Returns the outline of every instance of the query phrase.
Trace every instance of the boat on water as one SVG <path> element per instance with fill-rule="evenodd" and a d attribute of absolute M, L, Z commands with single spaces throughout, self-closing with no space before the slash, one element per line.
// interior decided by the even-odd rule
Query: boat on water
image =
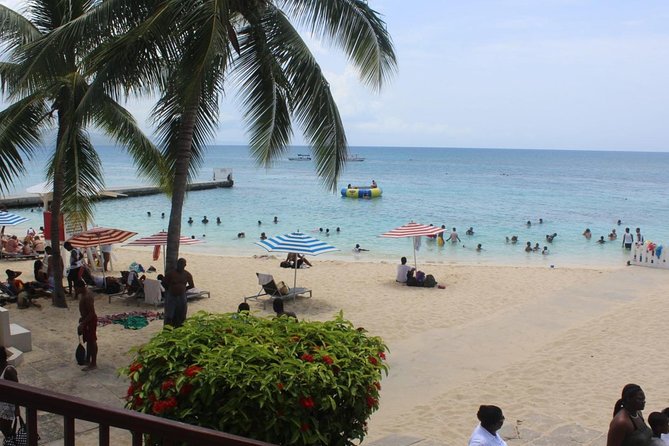
<path fill-rule="evenodd" d="M 311 161 L 311 155 L 309 154 L 297 154 L 297 156 L 295 157 L 289 157 L 288 160 L 293 161 Z"/>
<path fill-rule="evenodd" d="M 353 154 L 355 155 L 348 155 L 346 160 L 349 161 L 357 162 L 361 162 L 365 160 L 365 158 L 363 157 L 361 157 L 357 154 Z"/>

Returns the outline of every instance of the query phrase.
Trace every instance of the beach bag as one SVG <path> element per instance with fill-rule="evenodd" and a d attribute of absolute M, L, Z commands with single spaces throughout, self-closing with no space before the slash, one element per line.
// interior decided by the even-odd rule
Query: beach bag
<path fill-rule="evenodd" d="M 437 285 L 437 281 L 435 279 L 433 275 L 429 274 L 425 277 L 423 284 L 424 288 L 425 287 L 431 288 L 436 286 Z"/>
<path fill-rule="evenodd" d="M 85 365 L 86 363 L 86 350 L 82 342 L 81 337 L 79 337 L 78 345 L 77 346 L 75 350 L 75 358 L 78 365 Z"/>
<path fill-rule="evenodd" d="M 12 425 L 12 433 L 5 437 L 3 444 L 3 446 L 28 446 L 28 435 L 26 426 L 24 421 L 20 415 L 15 417 L 14 421 Z"/>
<path fill-rule="evenodd" d="M 22 309 L 26 309 L 30 307 L 30 296 L 28 292 L 24 290 L 20 292 L 17 296 L 17 308 Z"/>
<path fill-rule="evenodd" d="M 417 281 L 418 282 L 422 284 L 425 280 L 425 273 L 421 271 L 417 271 L 415 276 Z"/>
<path fill-rule="evenodd" d="M 278 284 L 277 282 L 277 289 L 280 295 L 285 295 L 289 294 L 290 291 L 288 286 L 282 281 L 281 280 Z"/>

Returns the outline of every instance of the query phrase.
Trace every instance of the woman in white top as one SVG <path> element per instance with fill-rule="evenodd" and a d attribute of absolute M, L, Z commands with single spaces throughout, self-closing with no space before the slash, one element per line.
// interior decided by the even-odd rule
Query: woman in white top
<path fill-rule="evenodd" d="M 477 417 L 481 424 L 475 428 L 469 441 L 469 446 L 507 446 L 506 442 L 496 433 L 502 426 L 505 418 L 500 408 L 493 405 L 481 405 L 477 413 Z"/>

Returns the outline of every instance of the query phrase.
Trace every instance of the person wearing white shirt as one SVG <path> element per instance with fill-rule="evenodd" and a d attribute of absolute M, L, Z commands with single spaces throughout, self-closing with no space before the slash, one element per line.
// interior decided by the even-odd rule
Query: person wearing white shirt
<path fill-rule="evenodd" d="M 629 228 L 625 228 L 625 233 L 623 234 L 622 241 L 622 246 L 626 249 L 631 250 L 632 245 L 634 241 L 634 236 L 630 233 L 630 229 Z"/>
<path fill-rule="evenodd" d="M 481 423 L 474 430 L 467 445 L 472 446 L 507 446 L 507 443 L 496 433 L 502 426 L 505 419 L 501 409 L 493 405 L 481 405 L 477 413 L 477 417 Z"/>
<path fill-rule="evenodd" d="M 396 281 L 402 283 L 406 283 L 407 281 L 407 273 L 412 270 L 415 269 L 407 264 L 406 265 L 407 261 L 406 257 L 402 257 L 401 259 L 401 263 L 402 264 L 398 265 L 397 270 Z"/>

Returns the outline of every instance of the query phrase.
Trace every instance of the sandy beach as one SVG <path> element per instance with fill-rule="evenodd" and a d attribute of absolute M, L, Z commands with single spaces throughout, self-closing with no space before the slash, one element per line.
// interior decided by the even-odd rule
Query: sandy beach
<path fill-rule="evenodd" d="M 419 269 L 434 275 L 447 289 L 411 288 L 395 284 L 395 262 L 346 262 L 329 260 L 326 256 L 313 258 L 314 268 L 298 270 L 297 285 L 313 288 L 313 298 L 288 303 L 286 308 L 306 320 L 327 320 L 342 309 L 346 318 L 385 340 L 389 348 L 390 375 L 383 380 L 380 408 L 370 419 L 368 442 L 396 432 L 451 444 L 464 444 L 476 423 L 475 413 L 480 404 L 497 404 L 506 412 L 506 435 L 513 435 L 516 425 L 523 429 L 518 444 L 566 425 L 576 425 L 589 432 L 590 444 L 602 444 L 615 401 L 625 383 L 636 382 L 644 388 L 647 397 L 646 414 L 669 405 L 661 347 L 669 342 L 664 309 L 669 285 L 666 271 L 634 267 L 606 268 L 535 268 L 504 266 L 465 266 L 419 263 Z M 292 271 L 279 268 L 279 256 L 245 257 L 223 257 L 184 253 L 198 288 L 211 290 L 211 297 L 190 302 L 189 315 L 199 311 L 234 312 L 239 302 L 258 291 L 256 272 L 268 273 L 292 286 Z M 10 303 L 11 320 L 32 330 L 34 351 L 27 353 L 19 372 L 26 384 L 50 386 L 30 370 L 73 355 L 78 310 L 76 302 L 70 300 L 70 309 L 57 309 L 42 299 L 43 309 L 20 310 Z M 162 327 L 162 321 L 155 321 L 137 332 L 114 324 L 98 328 L 100 370 L 89 373 L 110 374 L 130 360 L 129 348 L 143 344 Z M 160 262 L 150 262 L 150 250 L 116 249 L 115 271 L 134 261 L 159 268 Z M 134 302 L 115 298 L 110 305 L 105 294 L 95 298 L 98 316 L 139 309 Z M 117 386 L 96 396 L 103 402 L 121 405 L 125 387 L 120 380 Z M 31 277 L 32 263 L 4 263 L 9 268 L 24 271 L 24 276 Z M 251 301 L 252 312 L 270 317 L 271 310 Z M 83 375 L 72 359 L 71 364 L 59 375 Z M 73 388 L 74 395 L 87 396 Z"/>

